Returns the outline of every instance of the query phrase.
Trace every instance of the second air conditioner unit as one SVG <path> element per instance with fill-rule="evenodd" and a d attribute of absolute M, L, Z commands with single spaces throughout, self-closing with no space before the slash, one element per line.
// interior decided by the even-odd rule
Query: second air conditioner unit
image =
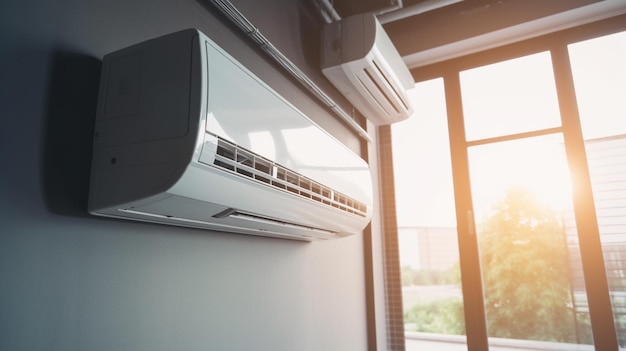
<path fill-rule="evenodd" d="M 323 31 L 322 46 L 322 70 L 324 74 L 333 84 L 362 114 L 376 125 L 382 125 L 394 123 L 406 119 L 413 112 L 406 92 L 414 87 L 415 83 L 410 72 L 395 47 L 379 22 L 373 14 L 358 14 L 326 25 Z"/>

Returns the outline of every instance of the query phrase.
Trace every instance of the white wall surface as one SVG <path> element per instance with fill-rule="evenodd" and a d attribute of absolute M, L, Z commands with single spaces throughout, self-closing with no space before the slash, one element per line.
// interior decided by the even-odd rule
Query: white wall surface
<path fill-rule="evenodd" d="M 101 56 L 124 46 L 184 28 L 197 27 L 210 36 L 312 118 L 356 151 L 360 141 L 340 122 L 320 106 L 244 39 L 205 2 L 190 0 L 118 1 L 29 1 L 7 0 L 0 2 L 0 350 L 326 350 L 367 350 L 363 239 L 359 235 L 335 241 L 308 244 L 275 239 L 220 233 L 92 217 L 86 211 L 91 141 Z M 263 0 L 263 5 L 240 0 L 242 12 L 263 29 L 268 37 L 317 79 L 314 29 L 309 28 L 316 18 L 298 1 Z"/>

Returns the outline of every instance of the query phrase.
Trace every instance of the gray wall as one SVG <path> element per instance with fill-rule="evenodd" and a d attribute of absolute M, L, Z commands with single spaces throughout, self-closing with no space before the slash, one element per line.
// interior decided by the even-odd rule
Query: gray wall
<path fill-rule="evenodd" d="M 85 213 L 93 123 L 101 58 L 105 53 L 147 39 L 192 26 L 201 29 L 326 129 L 353 149 L 359 150 L 359 140 L 333 116 L 311 99 L 257 50 L 201 0 L 114 1 L 35 1 L 3 0 L 0 9 L 0 350 L 366 350 L 367 343 L 363 240 L 359 235 L 335 241 L 306 244 L 276 239 L 220 233 L 91 217 Z M 258 26 L 268 38 L 319 81 L 318 73 L 316 14 L 307 7 L 308 1 L 267 0 L 233 2 Z"/>

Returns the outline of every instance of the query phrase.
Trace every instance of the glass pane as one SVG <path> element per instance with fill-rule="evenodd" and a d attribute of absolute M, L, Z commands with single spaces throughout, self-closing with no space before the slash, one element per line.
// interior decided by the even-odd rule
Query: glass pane
<path fill-rule="evenodd" d="M 459 274 L 459 259 L 446 110 L 443 79 L 418 83 L 410 94 L 416 105 L 414 116 L 402 122 L 392 125 L 397 215 L 402 275 L 406 344 L 406 350 L 439 349 L 443 347 L 459 347 L 466 350 L 462 297 Z M 440 336 L 435 340 L 431 337 L 436 334 Z"/>
<path fill-rule="evenodd" d="M 465 71 L 460 73 L 464 114 L 467 140 L 475 140 L 502 135 L 506 135 L 561 126 L 560 118 L 551 60 L 548 51 L 532 55 L 501 62 Z"/>
<path fill-rule="evenodd" d="M 581 122 L 584 136 L 601 241 L 602 245 L 618 340 L 621 347 L 626 347 L 626 65 L 626 31 L 570 45 L 569 49 Z"/>
<path fill-rule="evenodd" d="M 585 140 L 621 134 L 626 134 L 626 31 L 616 34 L 569 45 L 570 58 L 583 133 Z"/>
<path fill-rule="evenodd" d="M 493 346 L 512 345 L 526 349 L 553 350 L 556 342 L 562 350 L 577 349 L 574 344 L 592 344 L 592 338 L 587 309 L 578 306 L 586 300 L 576 229 L 573 214 L 568 170 L 561 133 L 476 146 L 468 149 L 472 192 L 481 263 L 489 342 Z"/>

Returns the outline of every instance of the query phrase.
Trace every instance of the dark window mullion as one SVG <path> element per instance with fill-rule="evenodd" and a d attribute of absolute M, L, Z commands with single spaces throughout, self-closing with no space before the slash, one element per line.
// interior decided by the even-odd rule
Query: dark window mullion
<path fill-rule="evenodd" d="M 574 211 L 580 245 L 580 249 L 590 314 L 594 342 L 596 350 L 618 350 L 618 344 L 613 317 L 600 237 L 587 161 L 584 141 L 580 121 L 567 45 L 561 45 L 551 50 L 555 78 L 563 129 L 565 148 L 572 178 Z"/>
<path fill-rule="evenodd" d="M 474 220 L 469 171 L 467 144 L 465 135 L 460 82 L 458 71 L 444 75 L 444 79 L 452 167 L 460 261 L 462 290 L 463 296 L 467 343 L 469 351 L 483 351 L 488 350 L 488 338 L 484 305 L 480 260 Z"/>

